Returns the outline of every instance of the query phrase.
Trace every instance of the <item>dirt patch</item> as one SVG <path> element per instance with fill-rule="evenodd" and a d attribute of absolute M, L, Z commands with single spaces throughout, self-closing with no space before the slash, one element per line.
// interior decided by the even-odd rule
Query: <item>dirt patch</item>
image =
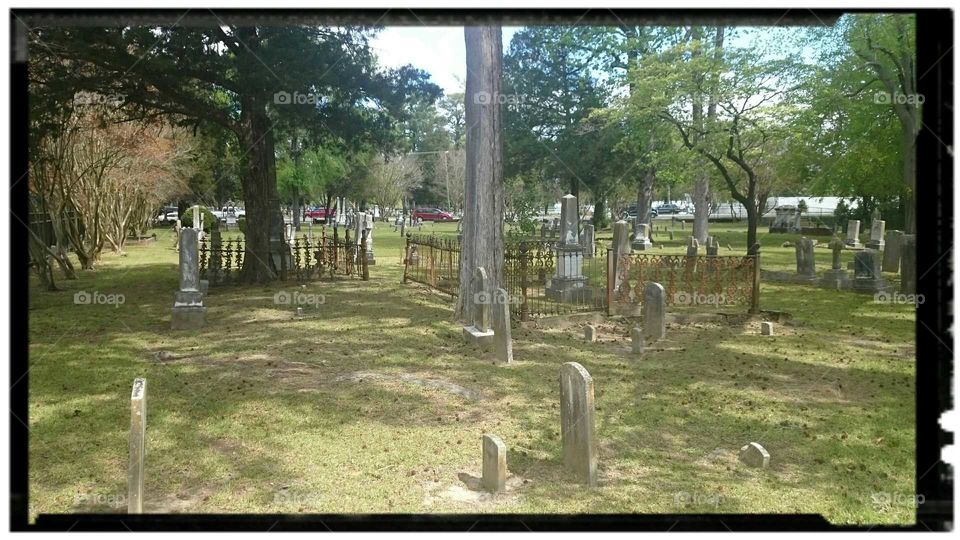
<path fill-rule="evenodd" d="M 424 507 L 430 508 L 439 504 L 447 505 L 451 504 L 472 507 L 501 504 L 508 502 L 513 502 L 519 497 L 520 491 L 525 485 L 529 485 L 529 481 L 517 475 L 508 474 L 504 491 L 497 493 L 485 492 L 481 487 L 481 478 L 465 472 L 460 472 L 456 482 L 449 484 L 442 483 L 427 487 L 423 502 Z"/>
<path fill-rule="evenodd" d="M 334 378 L 334 382 L 342 382 L 346 381 L 355 382 L 373 381 L 380 382 L 392 382 L 399 381 L 404 383 L 427 387 L 454 394 L 472 401 L 477 401 L 484 398 L 479 392 L 469 389 L 447 380 L 438 378 L 425 378 L 406 373 L 392 374 L 385 374 L 373 372 L 354 372 Z"/>

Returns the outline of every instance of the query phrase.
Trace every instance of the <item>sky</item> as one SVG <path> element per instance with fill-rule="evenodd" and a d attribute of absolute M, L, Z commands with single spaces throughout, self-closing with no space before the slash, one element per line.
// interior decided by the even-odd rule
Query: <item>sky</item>
<path fill-rule="evenodd" d="M 382 64 L 388 67 L 395 67 L 410 64 L 431 73 L 433 83 L 437 84 L 447 93 L 463 92 L 465 83 L 465 49 L 463 27 L 439 27 L 387 26 L 372 40 L 371 44 Z M 503 49 L 506 53 L 511 38 L 521 28 L 517 27 L 503 27 Z"/>

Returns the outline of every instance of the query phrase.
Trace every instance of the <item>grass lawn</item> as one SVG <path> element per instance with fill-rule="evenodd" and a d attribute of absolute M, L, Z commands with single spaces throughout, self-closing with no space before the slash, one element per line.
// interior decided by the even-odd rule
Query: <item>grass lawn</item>
<path fill-rule="evenodd" d="M 914 520 L 914 324 L 913 306 L 875 304 L 872 296 L 785 284 L 762 284 L 762 308 L 788 312 L 793 319 L 776 325 L 775 337 L 760 337 L 758 317 L 668 325 L 666 340 L 640 360 L 629 357 L 629 321 L 597 315 L 601 341 L 589 345 L 581 340 L 583 320 L 540 321 L 514 328 L 514 364 L 501 367 L 461 340 L 461 327 L 451 320 L 450 298 L 416 285 L 400 285 L 402 240 L 390 225 L 377 223 L 372 279 L 310 283 L 304 292 L 323 294 L 327 302 L 296 320 L 293 307 L 274 305 L 273 295 L 296 284 L 216 288 L 206 299 L 209 325 L 197 332 L 170 330 L 170 310 L 178 280 L 172 231 L 158 229 L 157 244 L 129 247 L 125 257 L 106 254 L 99 268 L 72 282 L 60 280 L 61 292 L 45 292 L 32 281 L 29 317 L 30 372 L 19 384 L 29 384 L 30 514 L 125 511 L 129 394 L 135 376 L 148 380 L 146 512 L 243 513 L 298 512 L 699 513 L 817 513 L 836 523 L 909 524 Z M 559 434 L 559 365 L 578 361 L 595 377 L 600 486 L 590 489 L 573 485 L 563 476 Z M 471 489 L 480 473 L 482 433 L 497 433 L 508 445 L 508 492 L 492 497 Z M 764 269 L 793 270 L 795 250 L 778 246 L 797 236 L 762 234 Z M 756 440 L 772 453 L 769 469 L 750 469 L 736 459 L 739 447 Z M 742 224 L 713 225 L 725 255 L 728 242 L 737 254 L 746 251 Z M 74 305 L 73 294 L 80 291 L 125 295 L 122 306 Z M 661 251 L 682 252 L 689 226 Z M 830 250 L 816 249 L 818 270 L 829 268 Z M 423 226 L 453 235 L 455 224 Z"/>

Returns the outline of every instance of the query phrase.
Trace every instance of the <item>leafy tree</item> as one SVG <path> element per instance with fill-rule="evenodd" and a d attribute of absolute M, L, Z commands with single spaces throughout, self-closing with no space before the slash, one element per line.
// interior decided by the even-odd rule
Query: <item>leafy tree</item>
<path fill-rule="evenodd" d="M 402 103 L 411 96 L 438 97 L 440 89 L 427 81 L 426 74 L 409 66 L 391 71 L 379 70 L 368 43 L 374 29 L 357 27 L 241 26 L 225 21 L 212 25 L 177 24 L 166 26 L 148 25 L 118 28 L 82 27 L 40 27 L 32 21 L 26 21 L 33 28 L 31 50 L 49 50 L 43 83 L 50 96 L 61 96 L 84 90 L 122 96 L 125 110 L 133 118 L 170 114 L 186 125 L 215 124 L 235 135 L 241 155 L 241 180 L 247 219 L 243 278 L 248 281 L 269 281 L 277 276 L 270 264 L 270 230 L 279 225 L 274 128 L 278 125 L 302 126 L 320 137 L 391 144 L 391 123 L 403 117 Z"/>

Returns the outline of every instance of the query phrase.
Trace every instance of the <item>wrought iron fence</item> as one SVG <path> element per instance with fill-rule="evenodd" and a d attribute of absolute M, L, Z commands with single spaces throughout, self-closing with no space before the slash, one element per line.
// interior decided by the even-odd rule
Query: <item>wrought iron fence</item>
<path fill-rule="evenodd" d="M 350 238 L 348 229 L 341 239 L 338 228 L 334 227 L 330 235 L 324 226 L 319 236 L 303 235 L 294 238 L 292 242 L 284 242 L 284 256 L 278 257 L 280 280 L 294 279 L 299 282 L 344 277 L 368 278 L 367 258 L 362 244 Z M 240 238 L 229 239 L 218 242 L 208 236 L 200 241 L 199 262 L 201 279 L 208 279 L 211 286 L 232 283 L 238 283 L 246 254 L 244 240 Z"/>
<path fill-rule="evenodd" d="M 580 261 L 582 279 L 559 280 L 556 261 L 557 247 L 555 240 L 521 239 L 512 238 L 505 241 L 504 264 L 504 288 L 510 296 L 512 317 L 517 320 L 605 309 L 607 300 L 606 285 L 606 260 L 587 254 Z M 455 297 L 459 291 L 459 275 L 460 243 L 458 238 L 408 234 L 404 258 L 404 282 L 411 281 L 424 284 Z"/>
<path fill-rule="evenodd" d="M 665 289 L 667 304 L 675 308 L 692 308 L 701 307 L 711 309 L 747 304 L 752 312 L 759 311 L 760 252 L 742 256 L 700 255 L 696 256 L 676 255 L 655 255 L 635 253 L 615 257 L 612 250 L 608 250 L 608 268 L 609 312 L 613 314 L 635 314 L 642 304 L 645 285 L 652 282 L 660 283 Z"/>

